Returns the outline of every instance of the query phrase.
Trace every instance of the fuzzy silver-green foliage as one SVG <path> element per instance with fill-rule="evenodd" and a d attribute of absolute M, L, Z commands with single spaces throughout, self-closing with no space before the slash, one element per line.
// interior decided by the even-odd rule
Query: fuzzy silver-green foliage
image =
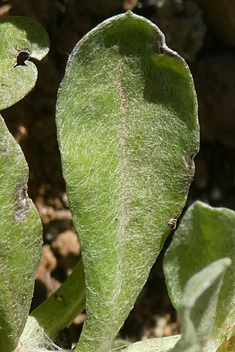
<path fill-rule="evenodd" d="M 185 285 L 188 280 L 195 274 L 213 262 L 225 257 L 230 258 L 231 262 L 230 267 L 226 271 L 219 294 L 215 313 L 207 311 L 202 307 L 198 307 L 198 313 L 195 309 L 196 319 L 207 318 L 211 321 L 207 322 L 207 328 L 204 324 L 200 334 L 202 339 L 203 332 L 208 335 L 203 340 L 204 346 L 203 350 L 209 352 L 222 351 L 226 351 L 234 345 L 235 317 L 234 301 L 235 293 L 235 277 L 234 279 L 235 267 L 234 257 L 235 249 L 235 212 L 224 208 L 213 208 L 201 202 L 196 202 L 189 208 L 184 216 L 180 225 L 174 236 L 172 243 L 167 252 L 164 261 L 164 268 L 168 289 L 172 302 L 178 311 L 180 309 Z M 208 295 L 208 299 L 217 293 L 212 287 Z M 218 298 L 214 297 L 214 304 Z M 223 346 L 224 342 L 227 347 Z"/>
<path fill-rule="evenodd" d="M 15 348 L 26 322 L 30 307 L 33 293 L 36 269 L 41 255 L 42 235 L 42 225 L 36 209 L 27 194 L 28 166 L 20 147 L 8 130 L 2 117 L 0 115 L 0 223 L 1 227 L 0 240 L 0 351 L 12 352 Z M 37 70 L 35 65 L 28 61 L 22 66 L 17 66 L 17 57 L 21 50 L 29 51 L 30 55 L 39 60 L 43 58 L 49 50 L 48 46 L 49 42 L 46 32 L 37 22 L 29 18 L 17 17 L 11 17 L 0 20 L 0 34 L 1 38 L 0 59 L 0 109 L 4 109 L 12 105 L 24 97 L 34 87 L 37 76 Z"/>
<path fill-rule="evenodd" d="M 62 329 L 70 325 L 77 315 L 83 311 L 85 307 L 85 293 L 84 272 L 82 262 L 80 261 L 75 268 L 71 274 L 59 288 L 45 301 L 30 314 L 30 317 L 36 318 L 38 325 L 42 328 L 49 338 L 54 339 L 57 337 Z"/>
<path fill-rule="evenodd" d="M 157 338 L 149 339 L 141 341 L 134 343 L 128 347 L 125 351 L 126 352 L 151 352 L 155 351 L 162 352 L 170 352 L 174 346 L 180 338 L 180 335 L 176 335 L 174 336 L 165 337 L 161 338 Z"/>
<path fill-rule="evenodd" d="M 132 308 L 143 286 L 168 234 L 183 208 L 194 172 L 193 156 L 198 152 L 199 134 L 197 115 L 197 102 L 193 83 L 188 67 L 182 59 L 165 45 L 164 36 L 156 26 L 146 19 L 128 12 L 106 21 L 86 35 L 77 45 L 69 58 L 65 75 L 59 90 L 57 108 L 57 120 L 58 136 L 67 191 L 75 225 L 80 236 L 86 284 L 86 299 L 87 319 L 76 351 L 103 352 L 108 350 L 112 341 Z"/>
<path fill-rule="evenodd" d="M 187 282 L 184 288 L 178 309 L 178 312 L 181 323 L 181 335 L 172 336 L 168 337 L 151 339 L 135 343 L 126 349 L 126 352 L 151 352 L 155 351 L 164 352 L 203 352 L 210 351 L 210 349 L 203 349 L 208 342 L 213 324 L 217 307 L 218 297 L 221 287 L 226 269 L 231 265 L 231 260 L 228 258 L 222 258 L 212 263 L 191 277 Z"/>
<path fill-rule="evenodd" d="M 48 53 L 49 47 L 49 38 L 44 28 L 39 23 L 32 19 L 26 17 L 12 16 L 0 20 L 0 36 L 1 40 L 0 55 L 0 110 L 4 109 L 14 104 L 23 98 L 34 86 L 36 82 L 38 73 L 35 64 L 29 60 L 31 58 L 40 60 Z M 21 61 L 21 65 L 17 65 L 17 59 L 19 55 L 22 55 L 22 51 L 27 54 L 28 53 L 29 57 L 25 56 L 26 60 Z"/>
<path fill-rule="evenodd" d="M 179 316 L 181 323 L 181 331 L 182 337 L 177 343 L 172 352 L 182 352 L 187 351 L 193 348 L 204 351 L 210 352 L 214 350 L 214 346 L 208 346 L 211 330 L 212 330 L 218 305 L 218 298 L 223 281 L 226 269 L 231 265 L 231 259 L 227 258 L 222 258 L 212 263 L 191 277 L 186 284 L 185 288 L 184 288 L 178 311 Z"/>
<path fill-rule="evenodd" d="M 30 307 L 33 293 L 36 269 L 41 255 L 42 235 L 42 227 L 40 219 L 35 207 L 27 195 L 28 167 L 20 147 L 9 132 L 2 117 L 0 117 L 0 221 L 1 225 L 0 242 L 0 351 L 8 352 L 12 352 L 16 345 L 25 324 Z"/>

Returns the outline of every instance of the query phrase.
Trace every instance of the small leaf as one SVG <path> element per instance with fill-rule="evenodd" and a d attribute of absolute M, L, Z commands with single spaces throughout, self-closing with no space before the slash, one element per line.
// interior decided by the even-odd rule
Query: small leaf
<path fill-rule="evenodd" d="M 188 281 L 183 292 L 182 297 L 178 311 L 182 327 L 181 329 L 182 337 L 173 349 L 173 352 L 180 352 L 185 351 L 191 348 L 201 347 L 205 346 L 209 339 L 214 322 L 216 313 L 218 297 L 221 287 L 226 269 L 231 265 L 231 260 L 228 258 L 223 258 L 212 263 L 198 273 L 192 276 Z M 209 351 L 213 351 L 210 348 Z"/>
<path fill-rule="evenodd" d="M 235 212 L 224 208 L 213 208 L 201 202 L 196 202 L 186 212 L 169 248 L 166 253 L 164 261 L 164 270 L 169 293 L 173 304 L 178 310 L 182 297 L 182 293 L 187 281 L 195 274 L 214 261 L 226 257 L 230 258 L 232 262 L 231 266 L 227 269 L 219 296 L 214 324 L 210 335 L 210 339 L 207 346 L 205 347 L 208 352 L 216 351 L 219 346 L 226 340 L 230 340 L 235 330 L 235 308 L 233 303 L 235 299 L 235 263 L 234 259 L 235 247 Z"/>
<path fill-rule="evenodd" d="M 181 352 L 204 352 L 202 348 L 200 346 L 196 345 L 195 345 L 191 347 L 180 351 Z"/>
<path fill-rule="evenodd" d="M 195 92 L 189 69 L 181 58 L 166 47 L 162 33 L 154 24 L 143 18 L 128 12 L 107 20 L 84 37 L 75 48 L 69 59 L 66 73 L 58 94 L 57 115 L 58 138 L 61 152 L 63 170 L 74 222 L 80 236 L 86 283 L 86 301 L 87 317 L 77 351 L 102 352 L 107 351 L 133 306 L 163 245 L 164 241 L 182 210 L 194 172 L 193 158 L 198 149 L 199 137 L 197 117 L 197 105 Z"/>
<path fill-rule="evenodd" d="M 0 35 L 1 39 L 0 58 L 0 110 L 4 109 L 14 104 L 23 98 L 35 85 L 37 78 L 37 69 L 34 63 L 29 60 L 32 58 L 40 60 L 49 52 L 49 38 L 44 28 L 37 22 L 31 18 L 14 16 L 16 17 L 8 17 L 0 20 Z"/>
<path fill-rule="evenodd" d="M 20 335 L 24 327 L 29 311 L 33 293 L 36 269 L 41 255 L 42 235 L 42 227 L 40 219 L 36 209 L 32 202 L 27 196 L 28 167 L 20 147 L 9 132 L 1 116 L 0 117 L 0 222 L 1 226 L 0 241 L 0 351 L 8 352 L 12 352 L 16 346 Z"/>
<path fill-rule="evenodd" d="M 115 339 L 112 344 L 111 348 L 111 352 L 123 352 L 125 350 L 126 352 L 126 348 L 131 345 L 131 342 L 126 340 L 119 339 Z"/>
<path fill-rule="evenodd" d="M 137 342 L 128 347 L 125 351 L 126 352 L 151 352 L 155 351 L 164 352 L 170 352 L 179 339 L 181 335 L 177 335 L 173 336 L 160 338 L 156 338 Z"/>
<path fill-rule="evenodd" d="M 58 336 L 60 331 L 64 328 L 70 325 L 77 315 L 83 311 L 85 307 L 85 286 L 84 273 L 83 269 L 82 262 L 80 261 L 69 277 L 65 281 L 53 294 L 30 314 L 30 316 L 35 318 L 39 324 L 36 329 L 40 326 L 50 338 L 54 340 Z M 36 335 L 37 331 L 33 333 Z"/>
<path fill-rule="evenodd" d="M 130 346 L 125 352 L 150 352 L 154 351 L 165 352 L 203 352 L 202 348 L 208 340 L 215 316 L 217 305 L 218 296 L 226 269 L 231 264 L 231 260 L 228 258 L 223 258 L 211 264 L 189 279 L 183 292 L 178 312 L 181 323 L 181 328 L 182 336 L 179 335 L 166 338 L 152 339 L 136 343 Z"/>

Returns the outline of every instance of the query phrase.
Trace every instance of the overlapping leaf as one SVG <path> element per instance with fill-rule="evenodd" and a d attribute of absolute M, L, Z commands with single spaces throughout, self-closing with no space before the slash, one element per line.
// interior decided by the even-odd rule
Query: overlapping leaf
<path fill-rule="evenodd" d="M 180 339 L 180 335 L 175 335 L 177 336 L 173 336 L 161 338 L 156 338 L 145 340 L 138 342 L 134 343 L 125 350 L 125 352 L 151 352 L 155 351 L 164 352 L 170 352 L 174 346 L 178 341 Z"/>
<path fill-rule="evenodd" d="M 174 235 L 173 241 L 166 254 L 164 264 L 164 269 L 167 280 L 167 284 L 171 299 L 175 307 L 179 309 L 181 303 L 183 290 L 187 281 L 195 274 L 214 261 L 226 257 L 232 260 L 231 266 L 227 269 L 219 295 L 216 310 L 216 315 L 212 313 L 210 318 L 214 317 L 209 324 L 212 329 L 204 348 L 208 352 L 215 352 L 224 343 L 231 346 L 235 328 L 235 311 L 234 306 L 235 280 L 234 276 L 235 270 L 234 266 L 235 238 L 235 212 L 224 208 L 213 208 L 201 202 L 196 202 L 188 210 L 183 218 L 179 228 Z M 198 315 L 203 311 L 202 307 L 198 311 Z M 208 332 L 209 326 L 207 329 L 204 327 L 205 332 Z M 224 346 L 221 351 L 227 351 Z"/>
<path fill-rule="evenodd" d="M 0 350 L 6 352 L 12 352 L 16 346 L 19 337 L 22 331 L 28 315 L 31 303 L 33 292 L 37 265 L 41 255 L 42 235 L 42 227 L 40 219 L 36 209 L 32 202 L 27 196 L 28 167 L 20 147 L 9 132 L 2 117 L 0 115 L 0 222 L 1 226 L 0 241 Z"/>
<path fill-rule="evenodd" d="M 1 39 L 0 56 L 0 110 L 4 109 L 14 104 L 23 98 L 34 87 L 37 77 L 37 69 L 34 63 L 30 61 L 31 58 L 40 60 L 48 53 L 49 47 L 49 38 L 44 28 L 37 22 L 31 18 L 14 16 L 15 17 L 8 17 L 0 20 L 0 35 Z"/>
<path fill-rule="evenodd" d="M 178 312 L 182 327 L 181 330 L 182 336 L 173 349 L 172 352 L 185 352 L 191 349 L 206 351 L 212 351 L 211 345 L 209 350 L 205 347 L 208 343 L 210 339 L 210 335 L 214 322 L 217 308 L 218 298 L 225 272 L 229 265 L 231 265 L 231 260 L 228 258 L 223 258 L 212 263 L 191 277 L 188 281 L 184 289 L 180 303 Z"/>
<path fill-rule="evenodd" d="M 9 132 L 2 117 L 0 115 L 0 223 L 1 227 L 0 240 L 0 350 L 6 352 L 12 352 L 16 346 L 27 319 L 31 303 L 34 286 L 36 268 L 41 255 L 42 233 L 42 227 L 40 219 L 35 207 L 27 195 L 28 167 L 21 149 Z M 32 19 L 21 17 L 11 17 L 0 20 L 0 34 L 1 38 L 0 59 L 0 109 L 7 108 L 21 99 L 34 87 L 37 76 L 37 70 L 35 65 L 27 60 L 31 57 L 41 60 L 48 51 L 49 40 L 45 31 L 37 22 Z"/>

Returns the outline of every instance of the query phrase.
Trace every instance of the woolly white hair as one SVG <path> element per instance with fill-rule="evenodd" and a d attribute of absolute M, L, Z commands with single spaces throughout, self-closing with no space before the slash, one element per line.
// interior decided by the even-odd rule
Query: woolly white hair
<path fill-rule="evenodd" d="M 61 348 L 54 343 L 53 342 L 45 333 L 43 328 L 39 325 L 35 318 L 31 317 L 29 317 L 26 324 L 17 346 L 14 352 L 51 352 L 55 351 L 66 352 L 73 352 L 73 350 L 66 350 Z"/>

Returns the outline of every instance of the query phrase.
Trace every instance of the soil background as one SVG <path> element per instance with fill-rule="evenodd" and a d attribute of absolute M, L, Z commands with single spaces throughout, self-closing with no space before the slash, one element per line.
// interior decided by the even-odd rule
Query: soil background
<path fill-rule="evenodd" d="M 80 254 L 80 247 L 69 209 L 65 185 L 61 170 L 60 156 L 56 139 L 55 110 L 57 92 L 60 82 L 63 77 L 67 59 L 69 54 L 79 39 L 99 23 L 108 17 L 124 12 L 129 9 L 155 22 L 166 35 L 166 44 L 185 58 L 189 65 L 194 78 L 199 104 L 199 116 L 201 127 L 201 149 L 195 160 L 196 166 L 195 178 L 190 191 L 186 207 L 198 199 L 214 206 L 224 206 L 235 210 L 235 99 L 235 50 L 217 37 L 201 9 L 192 0 L 39 0 L 0 1 L 0 17 L 14 15 L 28 16 L 37 19 L 46 29 L 51 39 L 51 49 L 49 55 L 41 62 L 37 63 L 39 74 L 38 81 L 32 92 L 20 102 L 2 112 L 9 129 L 23 149 L 30 169 L 29 186 L 29 195 L 36 204 L 44 226 L 44 237 L 43 256 L 38 269 L 32 309 L 41 303 L 64 281 L 78 261 Z M 171 305 L 167 292 L 162 267 L 162 259 L 166 248 L 170 242 L 169 238 L 166 244 L 151 272 L 148 280 L 134 308 L 119 334 L 123 338 L 135 341 L 145 338 L 165 336 L 179 333 L 179 324 L 176 313 Z M 75 319 L 72 328 L 72 340 L 77 341 L 85 316 L 85 312 Z"/>

